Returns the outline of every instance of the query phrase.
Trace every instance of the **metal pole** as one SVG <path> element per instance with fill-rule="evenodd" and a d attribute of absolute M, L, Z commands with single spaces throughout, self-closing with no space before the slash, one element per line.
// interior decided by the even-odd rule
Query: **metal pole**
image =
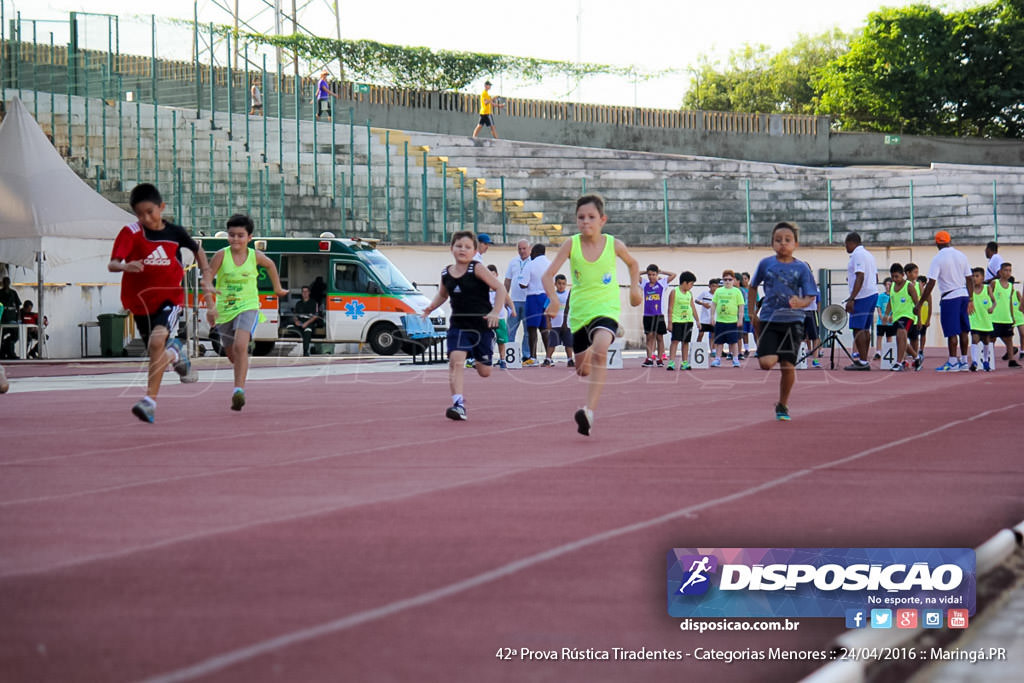
<path fill-rule="evenodd" d="M 141 161 L 142 157 L 141 140 L 141 104 L 138 98 L 136 98 L 136 119 L 135 123 L 136 127 L 136 176 L 137 184 L 141 183 Z"/>
<path fill-rule="evenodd" d="M 153 115 L 154 129 L 153 133 L 154 147 L 154 184 L 159 186 L 159 151 L 160 147 L 159 140 L 159 100 L 157 90 L 156 32 L 155 15 L 151 15 L 151 60 L 150 64 L 151 78 L 151 88 L 153 108 Z"/>
<path fill-rule="evenodd" d="M 55 89 L 54 87 L 56 79 L 55 68 L 55 57 L 54 34 L 50 31 L 50 57 L 49 61 L 51 78 L 50 79 L 50 103 L 51 125 L 51 131 L 55 133 L 56 112 L 55 109 Z M 3 62 L 2 57 L 3 49 L 0 49 L 0 100 L 3 100 Z M 3 42 L 2 37 L 2 31 L 0 31 L 0 42 Z M 1 6 L 4 0 L 0 0 Z M 3 19 L 0 19 L 1 24 Z"/>
<path fill-rule="evenodd" d="M 175 174 L 176 200 L 177 208 L 175 214 L 175 219 L 179 224 L 184 222 L 183 213 L 183 200 L 182 196 L 183 192 L 182 183 L 182 173 L 180 167 L 175 166 L 174 172 Z"/>
<path fill-rule="evenodd" d="M 0 101 L 6 102 L 6 84 L 5 73 L 4 47 L 7 43 L 6 36 L 6 26 L 5 3 L 0 0 Z M 54 111 L 51 105 L 51 117 L 53 118 Z M 51 34 L 51 45 L 52 43 L 52 32 Z M 53 51 L 51 47 L 51 56 Z M 51 57 L 51 65 L 53 61 Z"/>
<path fill-rule="evenodd" d="M 428 217 L 427 213 L 428 207 L 427 178 L 427 152 L 423 150 L 422 157 L 422 165 L 423 169 L 421 181 L 421 205 L 422 227 L 422 239 L 424 243 L 428 242 Z"/>
<path fill-rule="evenodd" d="M 336 123 L 337 102 L 331 108 L 331 177 L 332 207 L 336 206 L 337 196 L 337 190 L 336 186 L 337 174 L 336 143 L 336 134 L 337 130 Z"/>
<path fill-rule="evenodd" d="M 72 68 L 73 70 L 73 58 L 72 47 L 73 43 L 68 44 L 66 72 L 67 72 L 66 95 L 67 123 L 68 155 L 71 156 L 73 147 L 72 140 L 72 103 L 71 98 L 73 79 Z M 71 29 L 73 37 L 75 30 L 75 24 L 74 19 L 75 13 L 71 13 L 72 18 Z"/>
<path fill-rule="evenodd" d="M 191 218 L 190 225 L 193 229 L 196 225 L 196 168 L 196 148 L 195 125 L 193 121 L 190 125 L 191 142 L 190 187 L 190 214 Z"/>
<path fill-rule="evenodd" d="M 208 200 L 210 228 L 210 235 L 215 234 L 216 230 L 216 225 L 214 215 L 215 211 L 214 206 L 214 137 L 212 133 L 209 136 L 209 165 L 208 188 Z"/>
<path fill-rule="evenodd" d="M 84 72 L 84 87 L 83 92 L 85 125 L 84 134 L 84 155 L 87 166 L 90 164 L 89 149 L 90 98 L 90 94 L 88 72 L 88 60 L 86 58 Z"/>
<path fill-rule="evenodd" d="M 314 181 L 313 184 L 313 194 L 315 195 L 319 194 L 318 187 L 319 189 L 318 165 L 317 161 L 318 157 L 318 119 L 315 115 L 311 118 L 313 129 L 313 141 L 312 154 Z M 330 109 L 333 113 L 334 106 Z"/>
<path fill-rule="evenodd" d="M 663 179 L 663 202 L 664 224 L 665 242 L 667 247 L 670 243 L 669 211 L 668 204 L 668 196 L 667 179 Z M 749 234 L 749 219 L 748 221 L 748 236 Z"/>
<path fill-rule="evenodd" d="M 390 195 L 391 175 L 390 170 L 391 166 L 390 155 L 390 130 L 386 130 L 385 135 L 385 198 L 386 220 L 386 234 L 389 241 L 391 240 L 391 206 Z"/>
<path fill-rule="evenodd" d="M 501 212 L 502 238 L 502 243 L 507 243 L 507 232 L 506 211 L 505 188 L 505 180 L 504 176 L 500 176 L 500 190 Z"/>
<path fill-rule="evenodd" d="M 276 85 L 277 89 L 277 105 L 278 127 L 278 133 L 279 149 L 278 162 L 282 174 L 283 172 L 283 130 L 282 107 L 282 84 L 281 65 L 278 61 L 276 75 L 277 81 Z"/>
<path fill-rule="evenodd" d="M 403 144 L 404 176 L 404 212 L 405 234 L 405 240 L 407 243 L 410 239 L 410 220 L 409 197 L 409 180 L 408 139 Z"/>
<path fill-rule="evenodd" d="M 244 61 L 245 67 L 244 72 L 245 76 L 243 86 L 243 92 L 245 95 L 243 98 L 243 111 L 245 115 L 245 152 L 251 152 L 250 125 L 250 121 L 249 112 L 252 108 L 251 103 L 251 97 L 248 50 L 248 42 L 246 42 L 244 49 Z M 250 105 L 247 110 L 244 106 L 244 102 L 248 100 Z M 236 39 L 236 52 L 237 50 L 237 37 Z"/>
<path fill-rule="evenodd" d="M 37 36 L 37 20 L 32 20 L 32 37 L 33 49 L 32 72 L 32 87 L 34 91 L 33 102 L 34 117 L 37 122 L 39 119 L 38 113 L 39 87 L 37 72 L 38 67 Z"/>
<path fill-rule="evenodd" d="M 246 214 L 252 216 L 252 195 L 251 197 L 252 184 L 251 180 L 252 160 L 251 156 L 247 154 L 246 161 L 246 199 L 245 204 L 246 210 Z"/>
<path fill-rule="evenodd" d="M 997 190 L 997 181 L 993 180 L 992 184 L 993 190 L 993 227 L 994 231 L 993 236 L 993 240 L 998 242 L 998 213 Z"/>
<path fill-rule="evenodd" d="M 210 21 L 209 26 L 210 47 L 209 81 L 210 111 L 210 119 L 211 129 L 216 129 L 215 122 L 215 111 L 216 107 L 215 102 L 214 62 L 214 25 Z"/>
<path fill-rule="evenodd" d="M 585 177 L 581 179 L 581 195 L 586 195 L 587 181 Z"/>
<path fill-rule="evenodd" d="M 226 36 L 227 60 L 224 68 L 226 77 L 227 111 L 227 118 L 228 122 L 227 126 L 228 140 L 233 140 L 233 73 L 231 65 L 231 39 L 232 35 L 229 31 Z"/>
<path fill-rule="evenodd" d="M 909 182 L 910 218 L 910 243 L 913 244 L 915 237 L 915 217 L 914 194 L 914 184 L 912 179 Z"/>
<path fill-rule="evenodd" d="M 372 183 L 372 150 L 370 124 L 370 119 L 366 119 L 367 141 L 367 231 L 373 231 L 373 199 L 372 194 L 373 190 Z"/>
<path fill-rule="evenodd" d="M 200 119 L 201 101 L 201 80 L 199 62 L 199 43 L 198 14 L 198 0 L 195 0 L 194 5 L 193 36 L 193 57 L 196 103 L 196 119 Z"/>
<path fill-rule="evenodd" d="M 101 95 L 100 107 L 101 105 L 101 124 L 102 128 L 101 133 L 101 140 L 102 148 L 101 153 L 103 172 L 104 177 L 106 176 L 107 166 L 107 105 L 105 100 Z M 104 78 L 104 87 L 106 82 L 106 78 Z M 106 90 L 105 86 L 103 89 Z"/>
<path fill-rule="evenodd" d="M 180 179 L 178 163 L 177 140 L 177 111 L 175 108 L 172 112 L 172 172 L 176 183 L 178 202 L 177 210 L 174 215 L 176 220 L 179 224 L 183 223 L 183 219 L 181 211 L 181 196 Z"/>
<path fill-rule="evenodd" d="M 266 74 L 266 54 L 262 55 L 261 88 L 261 95 L 263 106 L 261 111 L 263 135 L 263 151 L 262 162 L 266 164 L 267 158 L 267 115 L 266 111 L 267 105 Z"/>
<path fill-rule="evenodd" d="M 350 141 L 349 150 L 349 172 L 348 176 L 349 188 L 349 206 L 354 218 L 355 212 L 355 207 L 354 188 L 355 184 L 354 161 L 354 108 L 350 106 L 349 112 Z"/>
<path fill-rule="evenodd" d="M 833 213 L 832 190 L 832 184 L 831 179 L 826 179 L 827 199 L 828 241 L 830 245 L 833 243 Z"/>
<path fill-rule="evenodd" d="M 284 176 L 283 172 L 280 176 L 280 197 L 281 219 L 281 236 L 286 236 L 285 219 L 285 189 Z"/>
<path fill-rule="evenodd" d="M 260 230 L 267 231 L 265 209 L 266 200 L 264 192 L 265 188 L 264 177 L 265 168 L 261 166 L 258 171 L 259 175 L 259 208 Z"/>
<path fill-rule="evenodd" d="M 465 173 L 460 171 L 460 188 L 459 211 L 459 219 L 460 231 L 465 229 L 465 209 L 464 205 L 465 187 Z"/>
<path fill-rule="evenodd" d="M 297 188 L 300 182 L 300 170 L 301 166 L 300 155 L 300 131 L 301 115 L 300 92 L 300 83 L 297 71 L 293 77 L 293 83 L 295 110 L 295 146 L 296 164 L 295 175 Z M 296 61 L 296 71 L 298 69 Z"/>
<path fill-rule="evenodd" d="M 478 233 L 478 184 L 475 178 L 472 184 L 473 192 L 473 229 L 474 233 Z"/>
<path fill-rule="evenodd" d="M 746 218 L 746 243 L 749 247 L 751 243 L 751 218 L 750 195 L 750 180 L 746 178 L 745 185 L 745 196 Z"/>
<path fill-rule="evenodd" d="M 233 187 L 234 183 L 233 172 L 233 157 L 230 145 L 226 145 L 228 171 L 227 184 L 227 206 L 226 213 L 231 216 L 234 212 L 234 204 Z"/>
<path fill-rule="evenodd" d="M 448 216 L 447 203 L 447 162 L 442 160 L 442 199 L 441 222 L 441 228 L 442 244 L 447 242 L 447 220 Z"/>
<path fill-rule="evenodd" d="M 346 176 L 345 172 L 341 172 L 341 223 L 342 233 L 346 235 L 347 227 L 347 212 L 348 210 L 346 204 Z"/>

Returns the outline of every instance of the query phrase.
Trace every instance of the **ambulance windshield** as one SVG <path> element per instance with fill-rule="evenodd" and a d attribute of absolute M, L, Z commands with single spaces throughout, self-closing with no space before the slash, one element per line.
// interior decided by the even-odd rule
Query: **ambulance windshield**
<path fill-rule="evenodd" d="M 379 251 L 356 251 L 356 256 L 365 264 L 370 267 L 375 274 L 389 291 L 397 293 L 411 293 L 417 291 L 401 272 Z"/>

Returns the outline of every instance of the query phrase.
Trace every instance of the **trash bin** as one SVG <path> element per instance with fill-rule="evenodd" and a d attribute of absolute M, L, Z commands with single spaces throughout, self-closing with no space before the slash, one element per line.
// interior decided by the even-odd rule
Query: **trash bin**
<path fill-rule="evenodd" d="M 119 313 L 113 314 L 100 314 L 98 318 L 100 338 L 100 351 L 102 356 L 125 356 L 124 342 L 125 328 L 124 322 L 127 316 Z"/>

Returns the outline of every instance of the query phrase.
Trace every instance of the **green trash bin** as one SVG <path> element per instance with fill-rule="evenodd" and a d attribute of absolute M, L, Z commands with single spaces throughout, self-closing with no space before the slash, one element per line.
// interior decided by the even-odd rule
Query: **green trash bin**
<path fill-rule="evenodd" d="M 101 355 L 111 357 L 125 355 L 124 343 L 126 315 L 118 313 L 112 314 L 102 314 L 98 316 L 100 339 L 100 347 Z"/>

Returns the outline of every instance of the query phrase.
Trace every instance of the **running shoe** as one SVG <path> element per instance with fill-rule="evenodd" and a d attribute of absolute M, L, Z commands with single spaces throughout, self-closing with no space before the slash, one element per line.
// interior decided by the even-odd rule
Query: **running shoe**
<path fill-rule="evenodd" d="M 990 372 L 993 370 L 992 369 L 989 362 L 987 361 L 983 361 L 982 366 L 983 370 L 986 372 Z"/>
<path fill-rule="evenodd" d="M 680 370 L 687 370 L 685 371 L 691 370 L 691 366 L 689 362 L 687 361 L 683 361 L 680 366 Z"/>
<path fill-rule="evenodd" d="M 867 362 L 856 361 L 852 364 L 844 367 L 844 371 L 870 371 L 871 367 Z"/>
<path fill-rule="evenodd" d="M 231 399 L 231 409 L 235 411 L 241 411 L 246 402 L 244 390 L 237 390 L 233 392 Z"/>
<path fill-rule="evenodd" d="M 541 364 L 542 367 L 549 367 L 553 366 L 553 362 L 549 359 L 545 359 Z"/>
<path fill-rule="evenodd" d="M 720 367 L 721 365 L 721 361 L 719 358 L 715 358 L 710 362 L 710 367 Z"/>
<path fill-rule="evenodd" d="M 667 372 L 668 371 L 675 371 L 675 366 L 674 362 L 669 362 L 666 367 Z"/>
<path fill-rule="evenodd" d="M 923 358 L 920 356 L 914 358 L 913 363 L 913 367 L 914 371 L 920 371 L 923 366 Z"/>
<path fill-rule="evenodd" d="M 183 344 L 182 340 L 175 338 L 170 341 L 166 348 L 171 349 L 177 354 L 178 360 L 173 363 L 173 369 L 179 375 L 180 383 L 195 383 L 198 379 L 198 375 L 191 372 L 191 363 Z"/>
<path fill-rule="evenodd" d="M 668 355 L 664 353 L 663 353 L 661 357 L 661 359 L 663 362 L 668 360 Z"/>
<path fill-rule="evenodd" d="M 463 421 L 467 420 L 467 415 L 464 403 L 455 403 L 445 411 L 445 416 L 450 419 L 459 421 Z"/>
<path fill-rule="evenodd" d="M 532 366 L 537 365 L 537 363 L 535 359 L 531 358 L 526 358 L 528 359 L 523 360 L 522 365 L 525 366 Z"/>
<path fill-rule="evenodd" d="M 575 367 L 575 364 L 574 359 L 569 359 L 567 362 L 567 367 Z"/>
<path fill-rule="evenodd" d="M 788 407 L 780 403 L 776 403 L 775 410 L 776 421 L 789 421 L 791 418 L 788 411 Z"/>
<path fill-rule="evenodd" d="M 641 367 L 653 367 L 654 365 L 654 359 L 653 357 L 649 357 L 642 363 Z"/>
<path fill-rule="evenodd" d="M 939 367 L 935 369 L 937 373 L 938 372 L 948 373 L 951 372 L 960 372 L 960 366 L 959 362 L 951 363 L 947 361 L 946 363 Z"/>
<path fill-rule="evenodd" d="M 1022 366 L 1015 360 L 1011 359 L 1008 364 L 1008 367 L 1013 368 L 1021 368 Z"/>
<path fill-rule="evenodd" d="M 737 358 L 733 360 L 732 365 L 735 369 L 741 367 L 741 361 Z"/>
<path fill-rule="evenodd" d="M 976 362 L 972 362 L 969 367 L 969 371 L 972 372 L 977 372 L 978 368 L 977 364 Z"/>
<path fill-rule="evenodd" d="M 507 365 L 506 361 L 502 360 L 500 360 L 498 364 L 499 368 L 502 369 L 507 369 Z"/>
<path fill-rule="evenodd" d="M 155 420 L 155 406 L 144 400 L 137 402 L 132 408 L 130 412 L 144 422 L 153 423 Z"/>
<path fill-rule="evenodd" d="M 664 367 L 664 361 L 661 359 L 657 359 L 656 362 L 657 367 Z"/>
<path fill-rule="evenodd" d="M 817 359 L 813 359 L 811 363 L 811 366 L 815 368 L 821 368 L 822 366 L 821 361 Z"/>
<path fill-rule="evenodd" d="M 584 407 L 576 411 L 574 415 L 574 419 L 577 425 L 578 434 L 589 435 L 594 421 L 593 412 L 588 408 Z"/>
<path fill-rule="evenodd" d="M 475 359 L 470 358 L 466 360 L 465 365 L 466 368 L 471 369 L 475 367 Z"/>
<path fill-rule="evenodd" d="M 901 372 L 905 371 L 905 367 L 901 364 L 894 364 L 890 369 L 891 371 L 896 372 Z"/>
<path fill-rule="evenodd" d="M 880 360 L 881 358 L 881 353 L 876 351 L 874 355 L 873 360 Z"/>

